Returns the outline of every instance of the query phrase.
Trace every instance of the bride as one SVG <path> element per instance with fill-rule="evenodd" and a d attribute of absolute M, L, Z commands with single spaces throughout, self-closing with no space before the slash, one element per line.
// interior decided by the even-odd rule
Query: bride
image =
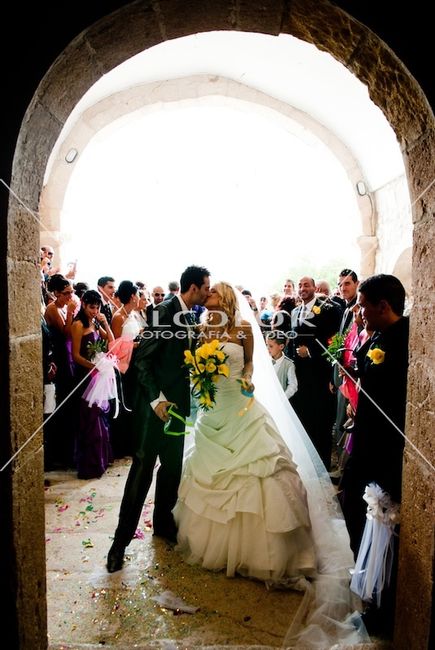
<path fill-rule="evenodd" d="M 208 315 L 202 334 L 206 341 L 219 339 L 230 369 L 229 377 L 219 377 L 214 408 L 199 413 L 195 426 L 195 444 L 186 457 L 174 515 L 178 528 L 178 549 L 187 562 L 212 570 L 226 570 L 227 576 L 239 575 L 262 580 L 268 585 L 287 586 L 305 590 L 303 603 L 284 642 L 288 644 L 296 639 L 325 648 L 341 639 L 352 642 L 368 640 L 355 614 L 343 622 L 353 608 L 348 587 L 353 559 L 345 526 L 328 474 L 279 385 L 258 327 L 242 318 L 235 291 L 229 284 L 221 282 L 213 286 L 206 304 Z M 253 390 L 252 376 L 256 385 L 254 401 L 241 392 L 241 378 Z M 249 319 L 249 307 L 242 297 L 240 305 Z M 254 338 L 256 373 L 253 377 Z"/>

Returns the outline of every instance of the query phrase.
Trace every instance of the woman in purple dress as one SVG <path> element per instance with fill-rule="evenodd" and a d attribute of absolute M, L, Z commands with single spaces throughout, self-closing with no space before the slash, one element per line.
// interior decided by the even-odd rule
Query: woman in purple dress
<path fill-rule="evenodd" d="M 81 307 L 71 327 L 72 343 L 72 354 L 75 365 L 75 377 L 78 382 L 85 380 L 78 390 L 82 396 L 92 377 L 91 371 L 98 372 L 94 357 L 100 351 L 104 351 L 104 343 L 114 340 L 113 334 L 104 315 L 100 313 L 101 301 L 99 293 L 93 290 L 88 290 L 83 295 L 81 301 Z M 112 453 L 109 439 L 108 414 L 103 408 L 96 404 L 90 405 L 83 397 L 80 401 L 79 427 L 76 439 L 76 455 L 78 478 L 85 479 L 98 478 L 104 473 L 112 459 Z"/>

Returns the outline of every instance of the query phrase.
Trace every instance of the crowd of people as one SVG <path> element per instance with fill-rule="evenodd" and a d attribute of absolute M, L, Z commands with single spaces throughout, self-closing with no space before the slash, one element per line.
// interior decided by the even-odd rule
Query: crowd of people
<path fill-rule="evenodd" d="M 214 570 L 256 578 L 275 585 L 315 579 L 319 569 L 320 540 L 310 499 L 312 490 L 304 482 L 304 462 L 295 462 L 293 444 L 300 427 L 308 436 L 305 448 L 315 447 L 315 465 L 330 473 L 342 506 L 352 551 L 357 559 L 366 522 L 365 488 L 374 482 L 399 505 L 400 497 L 408 354 L 408 320 L 404 315 L 405 290 L 397 277 L 377 274 L 360 283 L 352 268 L 338 272 L 336 291 L 308 276 L 283 282 L 283 293 L 260 297 L 259 306 L 249 290 L 222 282 L 211 285 L 209 271 L 203 267 L 188 267 L 166 290 L 156 285 L 149 294 L 144 283 L 124 280 L 117 285 L 112 276 L 101 276 L 95 290 L 51 270 L 43 249 L 43 303 L 44 383 L 55 386 L 54 413 L 44 426 L 46 470 L 61 467 L 75 468 L 80 479 L 100 478 L 114 458 L 132 456 L 114 540 L 107 557 L 108 572 L 119 571 L 123 566 L 125 551 L 135 532 L 157 463 L 153 534 L 175 544 L 186 561 Z M 191 391 L 183 355 L 200 341 L 218 340 L 228 360 L 229 376 L 219 378 L 216 402 L 211 410 L 197 410 L 194 448 L 184 457 L 185 422 L 191 410 Z M 395 547 L 391 581 L 384 586 L 381 603 L 369 598 L 364 616 L 369 631 L 392 633 L 397 551 Z M 285 432 L 277 424 L 277 414 L 261 406 L 261 394 L 246 406 L 246 394 L 257 396 L 253 372 L 263 380 L 273 373 L 265 392 L 281 391 L 288 410 L 298 417 Z M 96 399 L 104 372 L 113 381 L 102 397 Z M 262 349 L 268 356 L 257 364 L 257 355 Z M 224 324 L 214 316 L 225 314 Z"/>

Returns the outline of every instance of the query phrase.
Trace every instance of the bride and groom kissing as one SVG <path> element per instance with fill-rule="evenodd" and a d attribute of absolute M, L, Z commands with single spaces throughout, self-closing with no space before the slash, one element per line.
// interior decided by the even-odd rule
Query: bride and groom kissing
<path fill-rule="evenodd" d="M 247 398 L 241 393 L 240 380 L 252 390 L 253 356 L 254 341 L 250 322 L 240 319 L 237 296 L 231 285 L 222 282 L 210 287 L 210 272 L 204 267 L 190 266 L 181 274 L 180 295 L 158 305 L 158 327 L 149 327 L 157 335 L 142 339 L 135 355 L 135 396 L 133 404 L 134 453 L 120 508 L 118 525 L 107 558 L 107 568 L 110 573 L 120 570 L 123 565 L 125 550 L 135 534 L 146 497 L 150 488 L 157 459 L 160 463 L 157 471 L 153 519 L 153 534 L 177 545 L 177 549 L 188 562 L 199 564 L 207 569 L 225 570 L 230 577 L 236 574 L 275 583 L 315 576 L 317 564 L 306 493 L 289 450 L 267 410 L 256 399 L 246 408 Z M 193 324 L 188 316 L 193 305 L 206 305 L 210 319 L 202 327 L 202 341 L 219 337 L 228 359 L 230 377 L 220 377 L 214 407 L 200 412 L 195 423 L 195 445 L 184 460 L 184 420 L 190 414 L 190 386 L 183 353 L 189 348 L 191 337 L 176 335 Z M 165 424 L 170 420 L 169 407 L 174 404 L 181 419 L 171 418 L 171 431 L 180 435 L 166 435 Z M 213 322 L 213 313 L 224 312 L 226 325 Z M 158 336 L 159 326 L 173 335 Z"/>

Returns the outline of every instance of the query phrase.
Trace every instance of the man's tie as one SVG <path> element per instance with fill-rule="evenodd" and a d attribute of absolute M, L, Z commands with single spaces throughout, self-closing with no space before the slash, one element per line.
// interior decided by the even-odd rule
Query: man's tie
<path fill-rule="evenodd" d="M 307 309 L 305 305 L 301 305 L 300 309 L 299 318 L 299 323 L 300 327 L 304 322 L 307 314 Z"/>
<path fill-rule="evenodd" d="M 339 334 L 343 334 L 345 330 L 346 320 L 347 320 L 350 308 L 348 307 L 347 307 L 344 312 L 343 315 L 339 330 Z"/>

